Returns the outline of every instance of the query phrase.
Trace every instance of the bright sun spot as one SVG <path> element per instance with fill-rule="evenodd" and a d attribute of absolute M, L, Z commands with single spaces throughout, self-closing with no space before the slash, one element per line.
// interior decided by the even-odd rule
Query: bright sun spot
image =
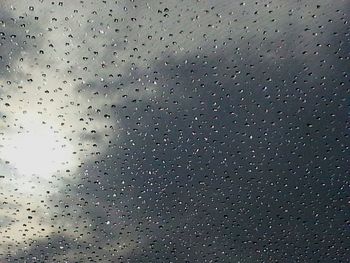
<path fill-rule="evenodd" d="M 41 177 L 48 177 L 54 174 L 58 170 L 64 166 L 68 161 L 72 160 L 72 154 L 73 150 L 71 145 L 66 143 L 67 141 L 51 128 L 46 125 L 38 124 L 31 122 L 24 126 L 25 131 L 9 136 L 1 151 L 5 159 L 10 162 L 11 166 L 16 169 L 19 174 L 24 175 L 32 175 L 34 174 Z"/>

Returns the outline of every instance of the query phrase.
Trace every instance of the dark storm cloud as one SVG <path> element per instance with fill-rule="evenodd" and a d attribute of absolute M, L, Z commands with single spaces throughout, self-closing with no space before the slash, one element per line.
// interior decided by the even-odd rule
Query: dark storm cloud
<path fill-rule="evenodd" d="M 323 248 L 317 243 L 305 247 L 303 243 L 325 231 L 321 238 L 328 244 L 335 242 L 342 251 L 338 255 L 344 258 L 346 251 L 343 242 L 346 216 L 344 205 L 345 191 L 339 191 L 345 182 L 346 168 L 345 150 L 337 151 L 346 138 L 332 140 L 332 127 L 335 134 L 345 134 L 346 115 L 337 102 L 333 102 L 316 116 L 313 112 L 314 104 L 307 104 L 298 93 L 302 90 L 306 96 L 322 95 L 322 91 L 312 95 L 308 84 L 300 83 L 291 93 L 289 98 L 278 91 L 280 81 L 267 80 L 255 73 L 257 83 L 269 85 L 269 90 L 236 88 L 232 79 L 220 76 L 221 84 L 215 83 L 215 73 L 223 73 L 226 66 L 233 66 L 229 61 L 218 66 L 218 60 L 229 56 L 223 53 L 215 57 L 205 58 L 207 64 L 200 70 L 201 60 L 190 56 L 187 64 L 175 60 L 166 66 L 154 66 L 159 85 L 165 85 L 157 97 L 144 102 L 138 101 L 120 110 L 118 114 L 125 117 L 123 135 L 118 150 L 107 151 L 107 155 L 118 155 L 112 162 L 106 162 L 105 167 L 118 167 L 120 171 L 107 177 L 102 185 L 110 185 L 114 180 L 117 186 L 123 180 L 131 193 L 126 195 L 126 200 L 135 200 L 128 206 L 132 208 L 132 218 L 156 218 L 156 224 L 143 235 L 149 236 L 150 246 L 141 255 L 134 257 L 130 255 L 132 261 L 167 261 L 173 259 L 191 262 L 201 259 L 199 255 L 222 262 L 230 262 L 234 260 L 287 260 L 285 255 L 295 255 L 307 259 L 309 251 L 316 250 L 321 255 Z M 289 64 L 280 68 L 281 76 L 288 76 Z M 323 158 L 329 156 L 335 159 L 335 163 L 327 163 Z M 319 135 L 321 129 L 331 133 L 325 138 Z M 334 89 L 323 90 L 325 97 L 329 97 Z M 286 84 L 293 86 L 294 79 L 286 77 Z M 331 214 L 337 215 L 332 224 L 328 226 Z M 247 77 L 237 78 L 237 83 L 244 83 Z M 306 73 L 297 75 L 303 79 L 309 78 Z M 182 99 L 176 99 L 170 94 L 176 94 Z M 203 79 L 197 84 L 191 80 Z M 339 99 L 345 98 L 340 90 Z M 100 182 L 106 177 L 101 173 Z M 319 171 L 329 171 L 321 175 Z M 199 85 L 206 83 L 205 88 Z M 136 126 L 135 119 L 140 122 Z"/>

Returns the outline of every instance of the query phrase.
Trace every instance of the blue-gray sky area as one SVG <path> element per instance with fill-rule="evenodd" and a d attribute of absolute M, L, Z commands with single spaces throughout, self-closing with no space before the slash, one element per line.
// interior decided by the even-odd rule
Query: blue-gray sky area
<path fill-rule="evenodd" d="M 301 262 L 349 262 L 350 224 L 349 193 L 349 130 L 350 126 L 349 77 L 350 32 L 349 27 L 350 5 L 348 1 L 287 1 L 281 0 L 259 1 L 109 1 L 18 1 L 3 0 L 0 4 L 0 262 L 218 262 L 222 263 Z"/>

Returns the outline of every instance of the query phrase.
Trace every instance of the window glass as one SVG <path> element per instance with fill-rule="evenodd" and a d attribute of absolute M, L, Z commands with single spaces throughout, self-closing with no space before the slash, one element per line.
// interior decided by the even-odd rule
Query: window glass
<path fill-rule="evenodd" d="M 2 0 L 0 7 L 0 262 L 218 262 L 222 263 L 281 262 L 348 262 L 350 233 L 349 186 L 349 2 L 325 0 L 215 1 L 208 0 L 148 1 L 124 0 L 73 1 L 39 0 L 34 1 Z"/>

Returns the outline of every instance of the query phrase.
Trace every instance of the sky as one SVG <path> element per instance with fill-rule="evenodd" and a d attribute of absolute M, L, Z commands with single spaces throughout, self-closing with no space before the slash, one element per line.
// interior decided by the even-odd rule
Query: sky
<path fill-rule="evenodd" d="M 0 262 L 225 262 L 229 263 L 282 262 L 348 262 L 350 230 L 349 203 L 349 24 L 350 4 L 346 1 L 212 1 L 13 1 L 5 0 L 0 3 Z"/>

